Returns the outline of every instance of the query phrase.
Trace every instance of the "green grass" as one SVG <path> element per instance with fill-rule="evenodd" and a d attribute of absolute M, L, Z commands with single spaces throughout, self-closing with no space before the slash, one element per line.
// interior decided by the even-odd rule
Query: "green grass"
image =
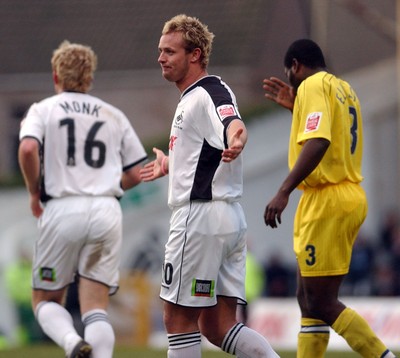
<path fill-rule="evenodd" d="M 64 358 L 63 350 L 53 345 L 35 345 L 26 347 L 0 351 L 0 358 Z M 145 348 L 117 347 L 115 350 L 114 358 L 167 358 L 166 350 L 153 350 Z M 333 351 L 326 354 L 325 358 L 355 358 L 360 356 L 352 352 L 337 352 Z M 227 358 L 232 356 L 223 352 L 215 351 L 203 351 L 203 358 Z M 296 358 L 296 353 L 294 352 L 278 352 L 281 358 Z"/>

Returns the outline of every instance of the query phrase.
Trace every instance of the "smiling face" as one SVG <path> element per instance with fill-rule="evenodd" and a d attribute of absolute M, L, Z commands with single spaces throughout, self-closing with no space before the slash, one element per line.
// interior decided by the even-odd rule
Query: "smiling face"
<path fill-rule="evenodd" d="M 175 83 L 181 92 L 207 73 L 203 67 L 200 60 L 201 55 L 201 51 L 198 47 L 188 51 L 185 41 L 182 36 L 182 32 L 177 32 L 170 32 L 162 35 L 159 44 L 159 54 L 158 61 L 161 67 L 163 77 L 169 81 Z"/>
<path fill-rule="evenodd" d="M 192 54 L 187 52 L 181 32 L 172 32 L 161 36 L 159 44 L 159 54 L 158 61 L 161 66 L 163 77 L 169 81 L 174 82 L 178 85 L 180 83 L 185 79 L 189 71 Z"/>

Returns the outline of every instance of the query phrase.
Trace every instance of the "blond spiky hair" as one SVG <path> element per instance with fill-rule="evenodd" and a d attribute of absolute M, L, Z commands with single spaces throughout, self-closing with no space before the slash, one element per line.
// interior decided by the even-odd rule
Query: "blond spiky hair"
<path fill-rule="evenodd" d="M 97 56 L 89 46 L 69 42 L 65 39 L 53 53 L 51 61 L 52 68 L 57 76 L 59 85 L 65 90 L 76 91 L 85 93 L 90 90 L 94 76 L 94 73 L 97 67 Z"/>
<path fill-rule="evenodd" d="M 207 25 L 203 24 L 199 19 L 182 14 L 180 14 L 167 21 L 164 26 L 162 32 L 163 35 L 173 32 L 181 32 L 184 40 L 186 43 L 186 49 L 189 53 L 198 47 L 201 51 L 200 61 L 203 68 L 207 68 L 212 48 L 212 43 L 215 36 L 208 29 Z"/>

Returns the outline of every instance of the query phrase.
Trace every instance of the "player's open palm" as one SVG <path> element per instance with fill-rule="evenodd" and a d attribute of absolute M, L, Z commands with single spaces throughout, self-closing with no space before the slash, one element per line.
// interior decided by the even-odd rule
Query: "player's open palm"
<path fill-rule="evenodd" d="M 270 100 L 274 101 L 283 107 L 288 109 L 291 111 L 293 110 L 295 95 L 295 89 L 283 81 L 275 77 L 271 77 L 271 78 L 263 80 L 263 88 L 265 92 L 265 97 Z"/>
<path fill-rule="evenodd" d="M 161 166 L 163 162 L 163 159 L 167 157 L 166 156 L 162 151 L 156 148 L 153 148 L 153 151 L 156 155 L 156 159 L 150 162 L 143 166 L 143 167 L 140 171 L 140 176 L 142 181 L 147 182 L 154 180 L 165 175 L 162 171 L 162 167 Z"/>
<path fill-rule="evenodd" d="M 225 149 L 222 153 L 222 161 L 228 163 L 232 161 L 237 158 L 242 151 L 244 147 L 243 138 L 242 140 L 242 135 L 244 131 L 243 128 L 239 128 L 232 136 L 229 140 L 228 145 L 229 143 L 229 148 Z"/>

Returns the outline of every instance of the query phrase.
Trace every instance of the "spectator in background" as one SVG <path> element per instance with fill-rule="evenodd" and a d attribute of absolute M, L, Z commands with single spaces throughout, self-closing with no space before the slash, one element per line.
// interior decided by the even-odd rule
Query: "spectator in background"
<path fill-rule="evenodd" d="M 399 290 L 400 282 L 400 222 L 398 222 L 398 224 L 394 227 L 392 231 L 391 244 L 391 248 L 390 252 L 392 253 L 392 259 L 391 259 L 393 271 L 395 276 L 394 281 L 394 285 L 396 289 L 396 295 L 400 294 Z"/>
<path fill-rule="evenodd" d="M 258 261 L 252 252 L 248 250 L 246 257 L 246 269 L 245 288 L 247 303 L 247 305 L 238 305 L 238 320 L 245 324 L 246 324 L 248 316 L 248 307 L 253 301 L 262 296 L 264 288 L 265 282 L 265 278 L 263 268 Z"/>
<path fill-rule="evenodd" d="M 0 351 L 3 350 L 8 350 L 13 345 L 9 344 L 9 343 L 7 338 L 0 330 Z"/>
<path fill-rule="evenodd" d="M 400 295 L 400 218 L 399 211 L 395 208 L 391 208 L 386 211 L 385 215 L 382 219 L 382 224 L 380 230 L 380 238 L 379 245 L 376 249 L 374 270 L 372 276 L 372 294 L 379 296 L 393 296 Z"/>
<path fill-rule="evenodd" d="M 372 276 L 374 265 L 375 254 L 376 250 L 373 246 L 368 238 L 362 233 L 360 233 L 357 238 L 353 247 L 352 255 L 351 259 L 349 272 L 345 279 L 343 290 L 343 294 L 359 296 L 369 296 L 372 292 Z"/>
<path fill-rule="evenodd" d="M 22 248 L 17 258 L 17 259 L 5 268 L 4 277 L 7 290 L 16 307 L 18 315 L 19 322 L 17 339 L 19 344 L 26 345 L 43 341 L 47 339 L 41 328 L 35 319 L 31 304 L 32 288 L 31 289 L 32 275 L 32 261 L 30 256 Z"/>
<path fill-rule="evenodd" d="M 245 284 L 246 294 L 246 298 L 249 303 L 261 296 L 264 288 L 265 278 L 262 266 L 259 263 L 254 254 L 247 250 L 246 261 L 246 277 Z"/>
<path fill-rule="evenodd" d="M 375 296 L 394 296 L 399 295 L 399 287 L 396 281 L 396 273 L 392 266 L 391 262 L 384 256 L 380 256 L 382 260 L 378 259 L 372 276 L 372 294 Z"/>
<path fill-rule="evenodd" d="M 386 251 L 390 252 L 392 247 L 393 241 L 393 236 L 396 230 L 400 223 L 400 217 L 399 213 L 397 209 L 388 209 L 383 219 L 380 233 L 380 237 L 383 247 Z"/>
<path fill-rule="evenodd" d="M 270 297 L 287 297 L 293 294 L 295 290 L 292 290 L 292 284 L 295 280 L 295 273 L 291 271 L 289 267 L 282 260 L 279 255 L 272 255 L 267 264 L 264 268 L 265 274 L 265 284 L 264 295 Z"/>

